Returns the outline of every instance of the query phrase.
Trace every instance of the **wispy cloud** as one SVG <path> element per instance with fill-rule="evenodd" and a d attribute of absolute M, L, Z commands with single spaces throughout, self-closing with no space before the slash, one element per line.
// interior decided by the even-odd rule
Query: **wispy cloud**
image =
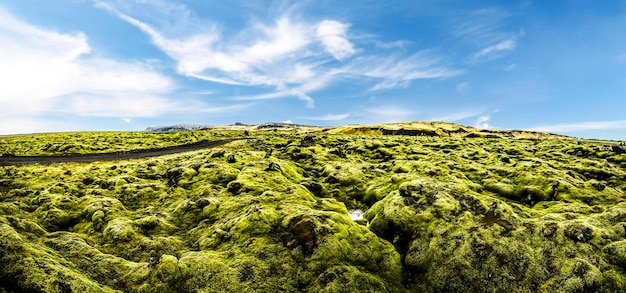
<path fill-rule="evenodd" d="M 489 123 L 488 123 L 491 118 L 491 116 L 489 115 L 483 115 L 478 117 L 475 123 L 475 127 L 478 128 L 485 129 L 490 127 Z"/>
<path fill-rule="evenodd" d="M 487 47 L 476 53 L 473 57 L 475 61 L 482 60 L 490 60 L 501 57 L 506 51 L 511 51 L 515 49 L 516 45 L 516 39 L 508 39 Z"/>
<path fill-rule="evenodd" d="M 193 31 L 188 33 L 189 37 L 181 38 L 174 36 L 167 36 L 156 28 L 148 24 L 119 11 L 112 4 L 98 1 L 97 6 L 114 14 L 123 20 L 137 27 L 151 37 L 153 43 L 177 62 L 177 70 L 181 74 L 203 80 L 223 84 L 253 86 L 275 86 L 275 91 L 270 93 L 246 98 L 251 100 L 264 99 L 270 99 L 294 96 L 306 101 L 308 106 L 313 106 L 313 99 L 289 85 L 290 76 L 299 76 L 306 75 L 307 66 L 287 66 L 297 57 L 306 56 L 311 54 L 293 54 L 304 50 L 312 41 L 310 27 L 301 23 L 296 23 L 287 16 L 280 16 L 271 26 L 255 22 L 247 32 L 241 33 L 251 37 L 252 41 L 239 43 L 235 40 L 224 39 L 216 29 L 208 32 L 202 31 Z M 326 37 L 327 49 L 342 56 L 346 53 L 340 49 L 342 37 L 340 24 L 330 23 L 321 31 L 327 33 Z"/>
<path fill-rule="evenodd" d="M 173 80 L 158 71 L 151 61 L 120 61 L 98 57 L 93 54 L 86 35 L 82 33 L 69 34 L 41 28 L 18 19 L 0 6 L 0 67 L 0 106 L 3 114 L 0 132 L 29 132 L 68 128 L 62 125 L 45 122 L 41 117 L 61 114 L 66 117 L 74 115 L 123 118 L 134 117 L 153 117 L 167 113 L 186 110 L 185 102 L 168 97 L 176 91 L 177 86 Z M 196 110 L 210 106 L 204 104 Z"/>
<path fill-rule="evenodd" d="M 215 94 L 215 92 L 210 90 L 206 90 L 208 91 L 199 91 L 191 92 L 191 94 L 198 95 L 211 95 Z"/>
<path fill-rule="evenodd" d="M 443 66 L 441 58 L 424 51 L 407 55 L 393 50 L 405 45 L 405 41 L 382 43 L 387 51 L 380 55 L 380 46 L 375 54 L 357 46 L 358 39 L 351 36 L 349 23 L 331 19 L 307 19 L 297 12 L 297 5 L 285 8 L 269 21 L 261 21 L 255 18 L 237 33 L 223 34 L 218 24 L 203 22 L 204 26 L 193 24 L 201 21 L 189 10 L 176 6 L 176 16 L 151 5 L 151 11 L 165 18 L 178 17 L 188 27 L 177 29 L 174 34 L 163 21 L 149 22 L 131 14 L 137 9 L 128 9 L 118 2 L 98 1 L 96 6 L 113 14 L 136 27 L 151 37 L 152 43 L 176 61 L 178 73 L 187 76 L 211 82 L 230 85 L 241 85 L 258 89 L 265 88 L 267 92 L 250 96 L 234 97 L 233 100 L 260 100 L 295 97 L 305 102 L 308 107 L 312 107 L 315 101 L 310 95 L 335 83 L 355 81 L 373 83 L 371 90 L 376 90 L 407 86 L 411 80 L 454 76 L 463 72 Z M 141 2 L 149 7 L 151 2 Z M 166 2 L 159 0 L 160 5 Z"/>
<path fill-rule="evenodd" d="M 405 40 L 399 40 L 397 41 L 388 42 L 374 41 L 374 42 L 377 46 L 384 49 L 399 48 L 404 48 L 411 44 L 412 42 Z"/>
<path fill-rule="evenodd" d="M 374 44 L 377 48 L 386 49 L 408 49 L 406 48 L 415 42 L 407 40 L 380 41 L 381 36 L 376 34 L 361 33 L 357 35 L 353 36 L 355 41 L 361 44 Z"/>
<path fill-rule="evenodd" d="M 342 114 L 329 114 L 324 116 L 302 117 L 301 119 L 305 120 L 324 121 L 334 121 L 343 120 L 349 117 L 350 117 L 350 113 L 346 113 Z"/>
<path fill-rule="evenodd" d="M 430 51 L 424 50 L 407 57 L 391 56 L 368 56 L 356 58 L 353 63 L 339 69 L 339 71 L 350 76 L 360 76 L 370 78 L 379 82 L 370 89 L 377 90 L 392 88 L 400 86 L 405 88 L 410 81 L 418 79 L 444 78 L 458 75 L 465 72 L 462 70 L 451 69 L 439 64 L 441 58 L 433 55 Z"/>
<path fill-rule="evenodd" d="M 479 46 L 488 43 L 492 42 L 499 37 L 496 32 L 502 27 L 502 21 L 506 19 L 507 15 L 503 11 L 492 8 L 484 8 L 465 13 L 456 19 L 452 20 L 453 33 L 460 41 L 467 43 L 471 43 Z"/>
<path fill-rule="evenodd" d="M 321 41 L 325 49 L 337 59 L 341 60 L 354 54 L 357 51 L 353 48 L 353 44 L 347 39 L 347 31 L 350 25 L 332 20 L 323 20 L 318 26 L 316 30 L 316 35 Z"/>
<path fill-rule="evenodd" d="M 605 130 L 622 129 L 626 129 L 626 120 L 618 120 L 614 121 L 587 122 L 567 123 L 548 125 L 533 127 L 528 130 L 547 132 L 554 132 L 558 133 L 567 132 L 575 132 L 593 130 Z"/>
<path fill-rule="evenodd" d="M 69 94 L 64 96 L 62 100 L 57 102 L 50 108 L 53 112 L 86 117 L 154 117 L 167 113 L 171 113 L 173 109 L 180 109 L 181 105 L 173 101 L 162 97 L 136 92 L 134 96 L 130 97 L 127 93 L 112 93 L 108 92 L 98 93 L 78 93 Z"/>
<path fill-rule="evenodd" d="M 362 111 L 361 116 L 365 117 L 366 123 L 379 123 L 396 122 L 407 121 L 416 114 L 416 111 L 410 110 L 405 107 L 397 106 L 384 106 L 367 108 Z"/>
<path fill-rule="evenodd" d="M 517 44 L 518 38 L 525 34 L 523 29 L 517 31 L 506 28 L 506 21 L 510 17 L 506 12 L 496 9 L 488 8 L 476 10 L 460 18 L 453 22 L 453 33 L 460 42 L 467 44 L 477 49 L 471 56 L 471 62 L 476 63 L 485 62 L 497 59 L 504 56 L 509 52 L 514 50 Z"/>
<path fill-rule="evenodd" d="M 456 91 L 459 93 L 463 93 L 467 92 L 470 88 L 470 86 L 468 82 L 462 82 L 456 86 Z"/>
<path fill-rule="evenodd" d="M 38 123 L 36 116 L 43 114 L 50 114 L 50 110 L 57 108 L 60 103 L 66 104 L 68 112 L 73 112 L 81 106 L 65 100 L 68 95 L 82 93 L 86 95 L 97 94 L 101 96 L 115 96 L 132 101 L 138 94 L 156 96 L 170 92 L 175 86 L 171 80 L 155 71 L 149 64 L 140 62 L 124 63 L 90 56 L 91 49 L 87 42 L 87 38 L 83 33 L 65 34 L 40 28 L 22 21 L 0 7 L 0 50 L 0 79 L 3 84 L 0 88 L 0 106 L 3 110 L 3 119 L 20 123 L 10 128 L 4 123 L 0 123 L 0 132 L 29 131 L 39 131 L 46 128 L 47 123 Z M 128 103 L 121 103 L 115 105 L 103 104 L 98 106 L 115 116 L 122 111 L 126 114 L 138 114 L 145 111 Z"/>
<path fill-rule="evenodd" d="M 268 100 L 281 98 L 288 97 L 296 97 L 301 100 L 306 101 L 307 107 L 312 108 L 314 104 L 314 102 L 312 98 L 297 89 L 291 88 L 289 89 L 282 89 L 278 91 L 263 94 L 242 96 L 231 97 L 230 100 L 239 101 L 251 101 Z"/>
<path fill-rule="evenodd" d="M 60 97 L 77 92 L 87 93 L 102 92 L 134 95 L 138 93 L 157 95 L 168 92 L 176 86 L 171 80 L 155 71 L 149 64 L 139 62 L 125 63 L 90 56 L 91 49 L 84 34 L 64 34 L 39 28 L 22 21 L 0 8 L 0 39 L 3 45 L 0 49 L 0 75 L 3 85 L 0 89 L 0 103 L 7 112 L 35 113 L 45 110 Z"/>
<path fill-rule="evenodd" d="M 517 64 L 510 64 L 508 65 L 502 70 L 507 71 L 513 71 L 517 66 Z"/>
<path fill-rule="evenodd" d="M 3 114 L 0 118 L 0 135 L 13 134 L 42 132 L 75 130 L 76 128 L 71 125 L 51 119 L 43 119 L 34 117 L 27 115 L 22 116 L 18 115 L 10 115 L 4 116 Z"/>
<path fill-rule="evenodd" d="M 462 110 L 460 111 L 446 114 L 438 116 L 436 116 L 430 119 L 431 121 L 435 121 L 454 122 L 466 119 L 477 117 L 482 115 L 486 112 L 485 111 L 479 110 Z"/>

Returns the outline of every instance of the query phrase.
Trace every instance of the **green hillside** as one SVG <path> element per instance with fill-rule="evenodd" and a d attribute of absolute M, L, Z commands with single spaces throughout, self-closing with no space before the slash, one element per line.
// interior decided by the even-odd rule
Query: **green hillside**
<path fill-rule="evenodd" d="M 124 161 L 0 167 L 0 292 L 485 292 L 614 292 L 626 290 L 626 146 L 527 131 L 483 130 L 446 123 L 414 123 L 318 128 L 233 126 L 186 132 L 158 133 L 71 133 L 0 137 L 1 155 L 64 155 L 128 151 L 235 137 L 252 138 L 209 149 L 157 157 Z M 357 209 L 365 212 L 362 219 L 354 218 Z"/>

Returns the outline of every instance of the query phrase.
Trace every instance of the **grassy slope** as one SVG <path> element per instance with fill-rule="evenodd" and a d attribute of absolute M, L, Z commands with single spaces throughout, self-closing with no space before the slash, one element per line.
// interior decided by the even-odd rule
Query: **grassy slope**
<path fill-rule="evenodd" d="M 520 130 L 479 129 L 469 126 L 465 126 L 453 123 L 445 122 L 421 122 L 417 121 L 413 122 L 390 123 L 384 124 L 367 126 L 355 125 L 342 126 L 328 130 L 329 133 L 338 134 L 376 134 L 383 133 L 398 134 L 418 136 L 429 136 L 483 138 L 524 138 L 529 139 L 550 138 L 571 139 L 572 137 L 562 135 L 540 132 Z"/>
<path fill-rule="evenodd" d="M 115 152 L 160 148 L 196 142 L 203 140 L 220 139 L 242 134 L 241 132 L 229 131 L 218 132 L 202 131 L 188 132 L 154 133 L 146 132 L 103 132 L 57 133 L 11 136 L 0 137 L 0 155 L 32 156 L 85 154 Z"/>
<path fill-rule="evenodd" d="M 626 156 L 609 145 L 565 139 L 542 140 L 349 135 L 320 133 L 309 136 L 300 133 L 252 132 L 260 140 L 234 143 L 210 150 L 118 163 L 68 164 L 0 168 L 0 275 L 5 290 L 55 292 L 133 291 L 138 292 L 191 291 L 293 291 L 324 292 L 385 291 L 515 291 L 576 292 L 584 290 L 615 291 L 626 289 L 626 194 Z M 228 137 L 242 134 L 234 131 L 203 131 L 191 133 L 150 135 L 141 139 L 173 143 L 161 137 L 183 137 L 181 142 L 194 137 Z M 106 144 L 98 134 L 65 134 L 65 144 L 88 146 L 90 142 L 101 142 L 103 150 L 124 148 L 122 143 Z M 9 144 L 0 139 L 7 153 L 29 153 L 15 136 Z M 354 223 L 347 214 L 352 207 L 366 210 L 366 220 Z M 31 140 L 45 146 L 59 137 Z M 119 138 L 129 139 L 138 133 L 118 133 Z"/>

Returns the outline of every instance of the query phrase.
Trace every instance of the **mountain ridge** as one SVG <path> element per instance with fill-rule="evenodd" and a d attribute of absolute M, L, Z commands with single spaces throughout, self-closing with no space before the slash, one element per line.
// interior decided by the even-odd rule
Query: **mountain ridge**
<path fill-rule="evenodd" d="M 454 137 L 466 137 L 470 138 L 474 137 L 489 138 L 549 138 L 572 139 L 576 137 L 560 134 L 528 130 L 521 130 L 489 128 L 478 128 L 449 122 L 435 121 L 412 121 L 410 122 L 397 122 L 367 125 L 353 124 L 332 127 L 330 126 L 320 126 L 279 122 L 269 122 L 258 124 L 245 124 L 239 122 L 229 125 L 178 124 L 169 126 L 148 127 L 145 131 L 150 132 L 164 132 L 187 131 L 211 129 L 216 130 L 246 130 L 251 131 L 255 130 L 286 131 L 291 131 L 296 130 L 302 132 L 327 132 L 331 134 L 359 134 L 382 135 L 427 136 Z"/>

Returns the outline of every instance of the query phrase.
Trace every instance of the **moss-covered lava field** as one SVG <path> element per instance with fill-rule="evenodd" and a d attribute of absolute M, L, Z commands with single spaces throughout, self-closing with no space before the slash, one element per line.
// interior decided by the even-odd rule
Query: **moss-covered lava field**
<path fill-rule="evenodd" d="M 237 137 L 249 137 L 210 149 L 143 159 L 108 162 L 44 164 L 0 167 L 0 292 L 617 292 L 626 290 L 626 147 L 617 143 L 585 141 L 567 137 L 533 134 L 525 138 L 512 132 L 509 138 L 469 131 L 396 132 L 352 129 L 310 130 L 209 130 L 169 133 L 79 133 L 29 135 L 0 138 L 0 153 L 7 155 L 65 155 L 145 149 Z"/>

